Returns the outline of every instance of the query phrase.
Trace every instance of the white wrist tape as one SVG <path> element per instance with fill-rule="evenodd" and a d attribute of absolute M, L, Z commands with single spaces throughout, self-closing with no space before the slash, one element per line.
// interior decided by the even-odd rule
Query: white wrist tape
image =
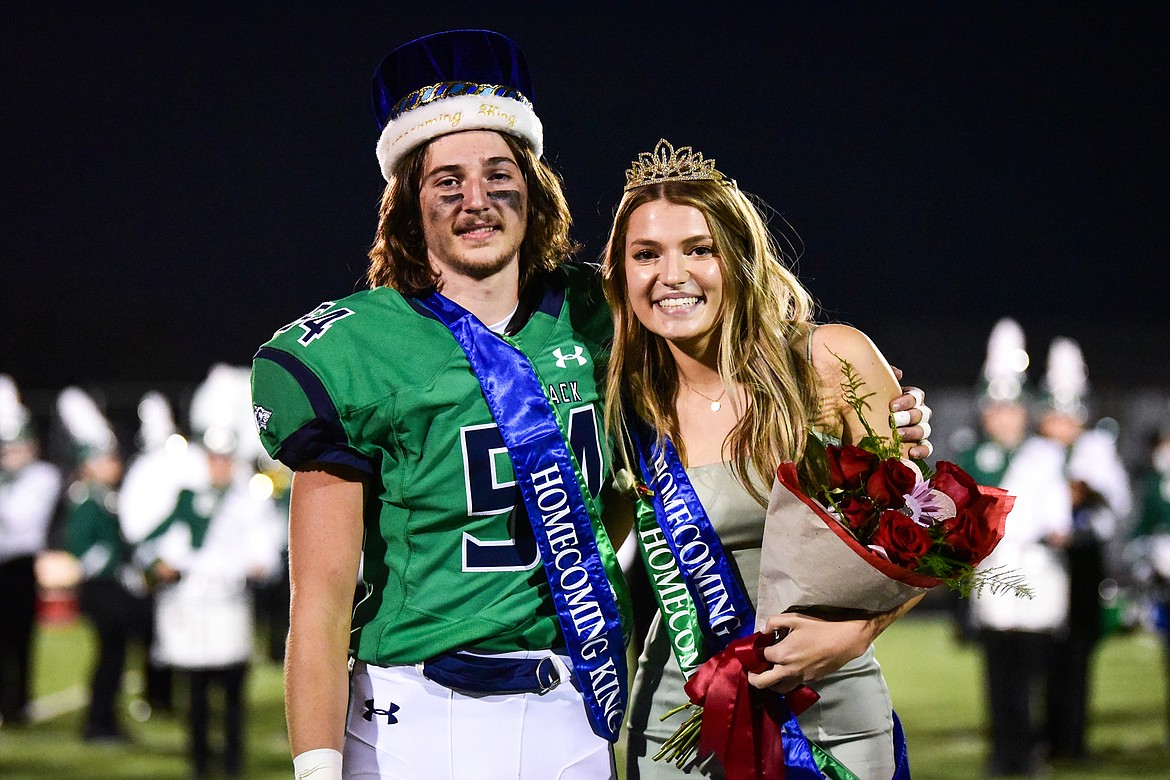
<path fill-rule="evenodd" d="M 342 754 L 337 750 L 325 748 L 321 748 L 303 752 L 294 757 L 293 764 L 295 780 L 342 780 Z"/>

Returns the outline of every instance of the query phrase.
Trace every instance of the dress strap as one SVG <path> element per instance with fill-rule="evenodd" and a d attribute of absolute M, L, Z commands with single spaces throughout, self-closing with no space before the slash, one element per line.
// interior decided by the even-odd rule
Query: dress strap
<path fill-rule="evenodd" d="M 806 358 L 811 365 L 812 362 L 812 338 L 815 331 L 819 326 L 819 324 L 810 323 L 807 336 L 806 351 Z"/>

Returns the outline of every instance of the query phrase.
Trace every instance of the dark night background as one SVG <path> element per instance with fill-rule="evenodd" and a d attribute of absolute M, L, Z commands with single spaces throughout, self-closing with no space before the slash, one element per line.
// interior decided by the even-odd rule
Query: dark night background
<path fill-rule="evenodd" d="M 369 102 L 369 78 L 382 55 L 406 40 L 445 28 L 488 26 L 514 37 L 528 54 L 550 159 L 564 176 L 586 260 L 599 250 L 630 159 L 662 137 L 698 148 L 790 222 L 805 246 L 799 271 L 823 306 L 824 318 L 850 322 L 871 334 L 890 360 L 926 388 L 973 387 L 993 321 L 1010 314 L 1025 326 L 1038 380 L 1048 342 L 1056 334 L 1080 340 L 1098 394 L 1170 388 L 1167 157 L 1170 39 L 1165 6 L 1157 3 L 709 3 L 237 3 L 9 2 L 0 7 L 4 327 L 0 336 L 0 372 L 12 375 L 40 414 L 66 383 L 105 390 L 112 403 L 155 386 L 178 392 L 202 379 L 215 361 L 243 364 L 276 327 L 360 285 L 382 183 L 373 152 L 377 133 Z"/>

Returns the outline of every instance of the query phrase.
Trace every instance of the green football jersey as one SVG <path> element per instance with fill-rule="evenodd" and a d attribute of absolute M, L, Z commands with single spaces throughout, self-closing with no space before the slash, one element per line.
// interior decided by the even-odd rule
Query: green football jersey
<path fill-rule="evenodd" d="M 295 470 L 313 461 L 354 466 L 372 477 L 364 516 L 363 575 L 368 593 L 355 610 L 352 649 L 360 660 L 379 665 L 417 663 L 455 648 L 502 652 L 557 647 L 562 641 L 547 581 L 505 446 L 468 361 L 449 331 L 420 305 L 383 286 L 325 304 L 277 332 L 257 353 L 252 374 L 253 403 L 261 438 L 269 453 Z M 609 449 L 603 436 L 601 391 L 613 325 L 593 273 L 568 267 L 540 280 L 520 304 L 532 314 L 509 338 L 529 358 L 560 421 L 592 494 L 597 495 L 609 466 Z"/>

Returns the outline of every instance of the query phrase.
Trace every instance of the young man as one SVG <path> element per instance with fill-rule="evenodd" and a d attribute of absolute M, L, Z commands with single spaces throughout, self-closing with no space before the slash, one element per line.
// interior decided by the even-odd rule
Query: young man
<path fill-rule="evenodd" d="M 614 774 L 610 748 L 624 717 L 626 672 L 620 619 L 624 591 L 609 538 L 600 528 L 601 493 L 610 453 L 600 426 L 604 347 L 613 334 L 608 313 L 591 272 L 568 265 L 570 220 L 560 181 L 541 159 L 542 137 L 523 54 L 495 32 L 463 30 L 433 35 L 406 44 L 385 58 L 375 77 L 375 105 L 383 130 L 377 153 L 387 184 L 368 276 L 372 289 L 324 305 L 279 331 L 256 355 L 252 396 L 264 446 L 295 471 L 290 518 L 291 624 L 285 672 L 289 731 L 298 777 L 340 777 L 343 748 L 346 773 L 388 777 L 469 778 L 599 778 Z M 350 621 L 360 556 L 364 589 Z M 345 665 L 352 647 L 352 680 Z"/>

